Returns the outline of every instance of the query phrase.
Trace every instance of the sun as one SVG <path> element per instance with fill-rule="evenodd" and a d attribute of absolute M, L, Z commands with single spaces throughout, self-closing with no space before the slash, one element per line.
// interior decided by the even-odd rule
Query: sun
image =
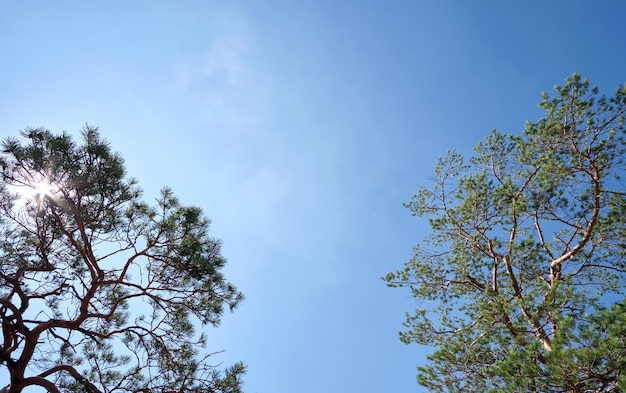
<path fill-rule="evenodd" d="M 28 199 L 35 199 L 40 203 L 48 197 L 52 198 L 58 191 L 58 186 L 50 182 L 48 177 L 43 177 L 39 179 L 32 179 L 28 185 L 24 185 L 25 189 L 21 192 L 22 196 Z"/>
<path fill-rule="evenodd" d="M 45 196 L 51 196 L 53 193 L 54 186 L 50 183 L 45 179 L 34 185 L 36 186 L 35 187 L 33 193 L 34 196 L 38 195 Z"/>
<path fill-rule="evenodd" d="M 13 184 L 9 185 L 9 189 L 13 192 L 16 198 L 16 208 L 20 208 L 30 206 L 36 206 L 37 210 L 41 209 L 47 204 L 46 201 L 50 202 L 54 204 L 58 203 L 63 191 L 62 183 L 56 181 L 52 181 L 49 175 L 41 173 L 36 173 L 23 176 Z"/>

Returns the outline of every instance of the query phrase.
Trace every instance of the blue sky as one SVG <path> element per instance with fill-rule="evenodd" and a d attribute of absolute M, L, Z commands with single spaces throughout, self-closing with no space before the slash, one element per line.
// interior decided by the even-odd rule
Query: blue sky
<path fill-rule="evenodd" d="M 402 345 L 396 338 L 405 314 L 414 304 L 406 291 L 387 289 L 379 277 L 398 268 L 410 257 L 412 246 L 428 232 L 427 223 L 414 218 L 401 206 L 430 174 L 438 157 L 451 147 L 466 153 L 493 128 L 516 134 L 526 121 L 542 116 L 536 105 L 541 94 L 576 71 L 609 94 L 626 80 L 626 45 L 622 35 L 626 5 L 617 1 L 528 1 L 524 2 L 460 1 L 177 1 L 61 2 L 36 1 L 4 2 L 0 12 L 0 137 L 14 136 L 28 126 L 75 133 L 86 123 L 99 126 L 104 137 L 125 157 L 129 174 L 137 178 L 151 201 L 163 186 L 171 186 L 183 203 L 201 206 L 213 221 L 212 234 L 224 241 L 223 252 L 230 262 L 225 273 L 248 297 L 237 312 L 225 315 L 220 329 L 207 329 L 210 349 L 226 349 L 215 361 L 248 363 L 247 392 L 422 392 L 415 382 L 416 366 L 424 361 L 428 348 Z"/>

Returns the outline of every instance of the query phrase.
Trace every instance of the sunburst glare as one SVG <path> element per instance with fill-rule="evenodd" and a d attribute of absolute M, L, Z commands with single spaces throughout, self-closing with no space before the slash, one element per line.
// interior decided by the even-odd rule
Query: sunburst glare
<path fill-rule="evenodd" d="M 57 192 L 59 187 L 55 184 L 50 182 L 48 177 L 44 175 L 44 177 L 32 179 L 29 184 L 25 184 L 19 187 L 18 193 L 19 193 L 21 198 L 28 200 L 35 200 L 39 203 L 42 203 L 46 197 L 54 197 Z"/>

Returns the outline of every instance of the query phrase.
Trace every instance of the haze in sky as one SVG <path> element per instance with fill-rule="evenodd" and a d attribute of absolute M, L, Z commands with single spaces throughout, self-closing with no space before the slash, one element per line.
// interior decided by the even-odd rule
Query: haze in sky
<path fill-rule="evenodd" d="M 214 359 L 227 365 L 242 359 L 249 366 L 244 388 L 250 393 L 389 392 L 423 392 L 415 382 L 416 366 L 424 362 L 429 348 L 401 345 L 397 336 L 405 315 L 415 305 L 407 291 L 386 288 L 379 277 L 402 266 L 413 246 L 429 231 L 427 222 L 413 218 L 402 205 L 429 176 L 439 156 L 452 147 L 467 154 L 491 129 L 519 133 L 527 120 L 538 120 L 540 95 L 577 71 L 609 95 L 626 80 L 625 2 L 604 0 L 595 2 L 571 0 L 508 2 L 486 1 L 279 1 L 41 1 L 3 2 L 0 12 L 0 137 L 17 136 L 21 129 L 43 126 L 55 132 L 66 130 L 75 135 L 86 123 L 100 127 L 103 136 L 125 157 L 128 173 L 137 179 L 151 202 L 162 186 L 170 186 L 184 204 L 201 206 L 212 221 L 212 235 L 223 240 L 223 254 L 229 259 L 226 275 L 248 298 L 234 314 L 226 314 L 219 329 L 207 328 L 209 350 L 226 350 Z"/>

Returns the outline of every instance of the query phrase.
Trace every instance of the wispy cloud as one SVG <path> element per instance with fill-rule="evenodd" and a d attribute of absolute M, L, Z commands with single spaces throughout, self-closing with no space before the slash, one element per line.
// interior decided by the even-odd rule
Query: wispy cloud
<path fill-rule="evenodd" d="M 178 106 L 184 105 L 184 113 L 194 119 L 194 129 L 185 145 L 191 156 L 202 162 L 202 177 L 206 180 L 208 212 L 214 221 L 215 233 L 225 241 L 225 249 L 230 259 L 239 260 L 247 275 L 258 276 L 272 261 L 267 257 L 292 231 L 291 218 L 286 210 L 287 202 L 293 191 L 292 171 L 284 162 L 277 131 L 268 128 L 268 85 L 255 65 L 255 45 L 251 29 L 243 18 L 230 15 L 231 23 L 222 23 L 201 53 L 179 60 L 171 77 L 170 92 Z"/>
<path fill-rule="evenodd" d="M 272 118 L 271 85 L 257 66 L 259 52 L 250 27 L 242 20 L 237 20 L 215 35 L 202 54 L 180 61 L 172 77 L 172 93 L 188 106 L 185 113 L 198 118 L 201 129 L 191 142 L 186 142 L 185 147 L 192 155 L 203 156 L 204 169 L 201 176 L 206 179 L 208 212 L 214 220 L 215 233 L 224 240 L 224 251 L 233 263 L 231 267 L 244 287 L 266 286 L 262 278 L 267 274 L 266 280 L 275 280 L 279 277 L 289 277 L 287 285 L 295 291 L 316 293 L 322 287 L 337 287 L 346 273 L 340 262 L 339 248 L 344 237 L 350 232 L 343 208 L 344 203 L 336 200 L 340 187 L 337 167 L 343 158 L 342 142 L 328 137 L 328 133 L 310 134 L 311 128 L 298 126 L 300 119 L 295 119 L 294 127 L 276 128 L 283 120 Z"/>
<path fill-rule="evenodd" d="M 172 86 L 178 94 L 191 95 L 193 102 L 200 114 L 213 124 L 228 127 L 230 131 L 241 132 L 260 125 L 266 116 L 266 89 L 261 78 L 252 68 L 250 56 L 253 39 L 245 20 L 234 20 L 222 31 L 218 32 L 201 55 L 178 62 L 172 80 Z"/>

